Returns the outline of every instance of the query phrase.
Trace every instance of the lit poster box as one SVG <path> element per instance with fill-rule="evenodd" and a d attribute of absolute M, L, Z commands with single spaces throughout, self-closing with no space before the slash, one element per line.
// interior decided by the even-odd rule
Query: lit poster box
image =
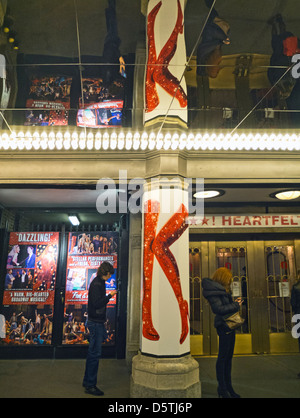
<path fill-rule="evenodd" d="M 26 102 L 26 119 L 24 125 L 27 126 L 61 126 L 68 125 L 68 121 L 70 106 L 70 94 L 72 82 L 72 77 L 55 76 L 50 77 L 38 77 L 32 78 L 30 87 L 29 96 Z"/>
<path fill-rule="evenodd" d="M 77 126 L 91 128 L 107 128 L 111 127 L 122 126 L 122 117 L 124 101 L 123 99 L 124 93 L 124 80 L 115 80 L 108 86 L 104 85 L 102 78 L 83 78 L 82 83 L 82 95 L 79 99 L 79 109 L 77 113 Z"/>
<path fill-rule="evenodd" d="M 5 281 L 3 300 L 3 312 L 5 319 L 5 336 L 4 343 L 11 345 L 42 345 L 51 344 L 54 307 L 54 300 L 59 243 L 59 232 L 13 232 L 10 233 L 8 254 L 6 262 L 6 274 L 1 279 Z"/>
<path fill-rule="evenodd" d="M 6 345 L 47 345 L 52 343 L 52 334 L 53 322 L 56 315 L 60 315 L 59 311 L 55 311 L 54 301 L 58 257 L 59 251 L 59 232 L 13 232 L 10 233 L 8 253 L 6 261 L 6 272 L 0 279 L 4 282 L 3 311 L 5 323 L 5 338 L 0 342 Z M 96 231 L 92 232 L 73 232 L 69 234 L 68 245 L 68 250 L 65 254 L 67 262 L 64 308 L 62 339 L 62 344 L 87 344 L 89 336 L 87 309 L 89 286 L 96 276 L 98 267 L 105 261 L 111 263 L 115 271 L 106 283 L 106 295 L 117 288 L 119 233 L 114 231 Z M 117 309 L 117 295 L 109 300 L 107 307 L 107 319 L 105 323 L 106 334 L 103 344 L 111 346 L 115 345 Z"/>
<path fill-rule="evenodd" d="M 80 109 L 77 114 L 77 126 L 81 127 L 100 128 L 109 127 L 122 126 L 122 120 L 123 100 L 119 100 L 117 101 L 111 101 L 93 104 L 84 109 Z"/>

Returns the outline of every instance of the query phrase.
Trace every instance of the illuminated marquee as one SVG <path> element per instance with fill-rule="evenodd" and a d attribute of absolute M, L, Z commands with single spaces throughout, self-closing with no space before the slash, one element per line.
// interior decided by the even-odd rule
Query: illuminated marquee
<path fill-rule="evenodd" d="M 189 217 L 188 221 L 190 228 L 249 228 L 253 227 L 255 228 L 274 227 L 278 228 L 279 227 L 300 227 L 300 215 L 294 214 L 279 214 L 247 215 L 213 215 L 207 214 L 203 217 Z"/>

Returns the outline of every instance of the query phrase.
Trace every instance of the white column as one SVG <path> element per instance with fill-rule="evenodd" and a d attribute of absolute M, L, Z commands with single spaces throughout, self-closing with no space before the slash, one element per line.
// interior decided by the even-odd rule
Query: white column
<path fill-rule="evenodd" d="M 149 0 L 147 11 L 147 25 L 146 29 L 147 37 L 147 65 L 145 75 L 145 103 L 144 122 L 146 126 L 150 125 L 163 120 L 168 115 L 167 122 L 186 126 L 187 120 L 187 89 L 185 79 L 183 75 L 185 71 L 186 57 L 186 51 L 184 33 L 184 14 L 185 0 Z"/>
<path fill-rule="evenodd" d="M 142 288 L 143 292 L 142 299 L 142 316 L 141 353 L 161 357 L 177 357 L 190 353 L 189 322 L 189 268 L 188 259 L 189 243 L 187 217 L 188 213 L 188 192 L 182 189 L 181 180 L 150 181 L 148 189 L 143 196 L 143 221 Z"/>
<path fill-rule="evenodd" d="M 189 289 L 189 242 L 187 218 L 188 214 L 188 192 L 184 188 L 181 179 L 159 179 L 153 180 L 145 185 L 143 198 L 142 249 L 142 276 L 140 353 L 132 359 L 131 397 L 161 397 L 172 398 L 201 397 L 201 389 L 199 375 L 199 364 L 190 356 Z"/>

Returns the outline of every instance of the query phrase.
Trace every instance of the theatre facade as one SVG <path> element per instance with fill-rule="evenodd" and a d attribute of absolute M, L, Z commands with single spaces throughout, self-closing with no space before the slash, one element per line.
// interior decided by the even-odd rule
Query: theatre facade
<path fill-rule="evenodd" d="M 122 55 L 126 66 L 111 72 L 107 81 L 106 65 L 109 61 L 91 54 L 73 57 L 35 54 L 12 48 L 4 31 L 5 22 L 10 19 L 18 23 L 18 12 L 12 7 L 8 14 L 6 1 L 1 1 L 1 55 L 3 71 L 1 79 L 0 189 L 0 305 L 5 324 L 5 336 L 0 341 L 0 358 L 85 357 L 88 348 L 87 301 L 89 286 L 103 260 L 111 262 L 116 271 L 107 285 L 107 294 L 112 288 L 119 291 L 107 306 L 106 337 L 103 348 L 104 356 L 144 362 L 146 358 L 183 360 L 190 356 L 215 355 L 218 350 L 218 339 L 213 324 L 214 317 L 202 294 L 201 281 L 220 267 L 227 267 L 233 273 L 232 296 L 244 298 L 241 313 L 245 320 L 236 337 L 235 354 L 289 353 L 298 351 L 298 341 L 292 336 L 293 316 L 290 303 L 291 290 L 300 273 L 300 126 L 293 114 L 299 116 L 298 109 L 288 112 L 284 101 L 272 87 L 267 75 L 271 54 L 254 53 L 224 54 L 216 77 L 198 73 L 196 53 L 189 56 L 186 48 L 184 18 L 189 6 L 184 0 L 159 2 L 142 0 L 138 10 L 145 32 L 139 34 L 135 51 Z M 139 385 L 138 367 L 134 366 L 135 391 Z M 69 216 L 75 216 L 79 223 L 71 224 Z"/>

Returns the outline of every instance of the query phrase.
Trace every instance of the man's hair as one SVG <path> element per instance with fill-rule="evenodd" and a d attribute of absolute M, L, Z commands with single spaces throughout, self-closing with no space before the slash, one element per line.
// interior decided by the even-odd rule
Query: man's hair
<path fill-rule="evenodd" d="M 102 277 L 107 275 L 108 273 L 112 274 L 114 273 L 114 269 L 112 265 L 108 262 L 104 261 L 100 266 L 97 271 L 97 276 L 98 276 Z"/>

